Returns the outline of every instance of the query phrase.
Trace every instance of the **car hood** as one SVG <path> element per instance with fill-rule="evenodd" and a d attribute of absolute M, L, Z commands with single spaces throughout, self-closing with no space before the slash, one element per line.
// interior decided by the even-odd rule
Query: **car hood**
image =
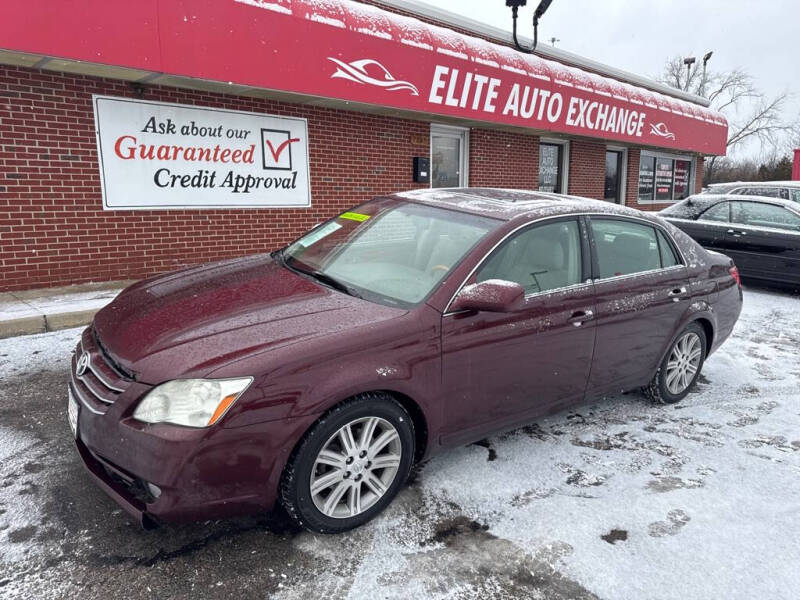
<path fill-rule="evenodd" d="M 407 311 L 365 301 L 323 286 L 280 265 L 267 255 L 256 256 L 210 264 L 149 279 L 130 286 L 95 316 L 94 325 L 98 340 L 110 358 L 140 381 L 154 384 L 178 377 L 199 377 L 246 356 L 310 339 L 373 324 L 402 315 Z"/>

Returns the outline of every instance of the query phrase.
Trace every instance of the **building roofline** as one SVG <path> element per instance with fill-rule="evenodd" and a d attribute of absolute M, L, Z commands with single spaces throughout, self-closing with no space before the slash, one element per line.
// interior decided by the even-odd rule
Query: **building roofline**
<path fill-rule="evenodd" d="M 536 55 L 581 68 L 628 83 L 706 107 L 710 105 L 709 99 L 677 89 L 649 78 L 607 65 L 571 52 L 541 44 L 537 46 Z M 444 25 L 455 27 L 504 44 L 513 44 L 512 36 L 510 32 L 429 4 L 418 0 L 373 0 L 378 4 L 434 20 Z M 533 40 L 524 36 L 518 36 L 520 43 L 529 47 Z"/>

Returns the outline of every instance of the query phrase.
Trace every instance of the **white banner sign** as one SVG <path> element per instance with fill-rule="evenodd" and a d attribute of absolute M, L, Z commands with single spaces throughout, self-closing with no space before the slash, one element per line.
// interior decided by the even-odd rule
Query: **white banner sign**
<path fill-rule="evenodd" d="M 311 205 L 309 176 L 307 123 L 305 119 L 273 116 L 254 113 L 103 96 L 93 96 L 104 209 L 108 210 L 255 207 L 307 207 Z"/>

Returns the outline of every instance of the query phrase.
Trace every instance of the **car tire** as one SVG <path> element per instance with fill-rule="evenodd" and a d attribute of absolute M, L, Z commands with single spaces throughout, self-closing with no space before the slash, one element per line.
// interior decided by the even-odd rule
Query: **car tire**
<path fill-rule="evenodd" d="M 404 407 L 388 394 L 379 391 L 358 395 L 335 407 L 318 420 L 306 433 L 288 461 L 280 482 L 280 501 L 289 515 L 299 526 L 318 533 L 338 533 L 360 526 L 374 517 L 388 505 L 408 478 L 415 454 L 415 435 L 413 421 Z"/>
<path fill-rule="evenodd" d="M 705 331 L 699 323 L 693 321 L 679 334 L 672 344 L 650 383 L 643 388 L 644 394 L 652 400 L 662 404 L 672 404 L 680 401 L 690 392 L 701 372 L 707 352 L 707 341 Z"/>

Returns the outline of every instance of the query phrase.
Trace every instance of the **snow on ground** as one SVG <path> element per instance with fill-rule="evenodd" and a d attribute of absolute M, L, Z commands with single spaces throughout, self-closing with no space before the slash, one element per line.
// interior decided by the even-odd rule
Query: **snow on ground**
<path fill-rule="evenodd" d="M 9 338 L 0 340 L 0 381 L 6 380 L 44 370 L 64 370 L 67 374 L 73 351 L 80 340 L 81 333 L 85 327 L 79 327 L 54 332 Z"/>
<path fill-rule="evenodd" d="M 655 406 L 635 392 L 584 406 L 437 457 L 418 469 L 415 479 L 380 518 L 359 529 L 337 537 L 293 531 L 260 518 L 165 527 L 151 533 L 138 530 L 87 478 L 70 448 L 63 396 L 69 356 L 80 330 L 0 341 L 0 597 L 62 598 L 80 593 L 86 598 L 192 597 L 359 598 L 588 598 L 629 599 L 746 598 L 794 599 L 800 596 L 800 363 L 800 297 L 746 289 L 744 310 L 732 338 L 707 362 L 696 391 L 676 406 Z"/>

